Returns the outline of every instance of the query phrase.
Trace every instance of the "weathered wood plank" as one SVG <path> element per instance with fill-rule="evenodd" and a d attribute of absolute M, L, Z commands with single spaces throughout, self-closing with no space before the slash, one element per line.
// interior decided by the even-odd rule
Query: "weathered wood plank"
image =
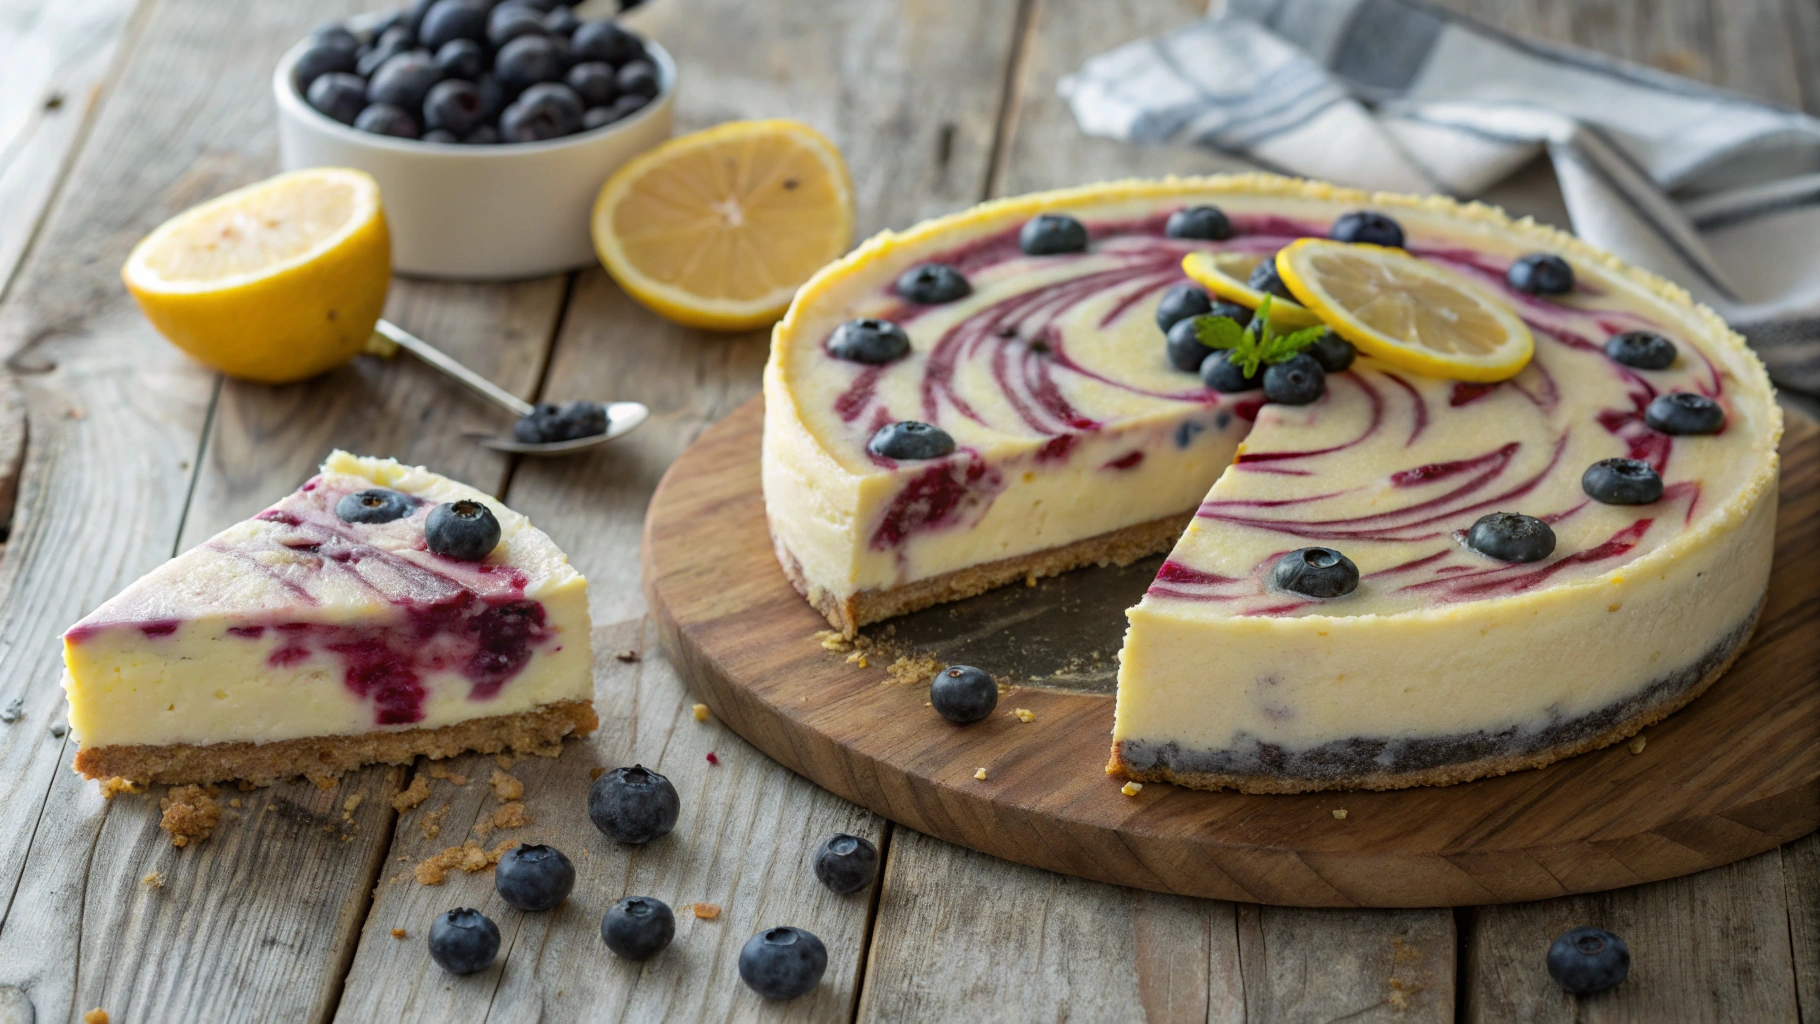
<path fill-rule="evenodd" d="M 1805 1018 L 1810 1021 L 1820 1012 L 1820 833 L 1816 833 L 1781 848 L 1781 855 L 1789 918 L 1789 934 L 1798 1001 Z"/>
<path fill-rule="evenodd" d="M 1451 912 L 1319 910 L 1242 905 L 1237 909 L 1247 1017 L 1249 1022 L 1408 1021 L 1451 1022 L 1454 1018 L 1456 938 Z"/>

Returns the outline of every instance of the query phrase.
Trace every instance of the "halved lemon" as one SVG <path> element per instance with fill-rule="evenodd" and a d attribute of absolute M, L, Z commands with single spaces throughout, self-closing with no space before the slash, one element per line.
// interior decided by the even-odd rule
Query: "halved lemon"
<path fill-rule="evenodd" d="M 390 240 L 376 181 L 364 172 L 340 168 L 315 168 L 283 174 L 220 196 L 164 222 L 134 248 L 122 270 L 123 281 L 157 331 L 199 361 L 229 375 L 273 384 L 305 379 L 342 364 L 362 350 L 380 316 L 390 280 Z"/>
<path fill-rule="evenodd" d="M 835 145 L 806 125 L 788 119 L 733 122 L 672 140 L 630 161 L 608 180 L 595 203 L 592 222 L 593 238 L 602 263 L 625 291 L 660 315 L 691 326 L 736 331 L 766 326 L 782 315 L 800 284 L 848 249 L 853 229 L 853 191 L 846 163 Z"/>
<path fill-rule="evenodd" d="M 1227 251 L 1191 253 L 1184 258 L 1182 266 L 1187 276 L 1219 297 L 1254 310 L 1261 304 L 1265 293 L 1252 288 L 1247 283 L 1250 273 L 1267 257 L 1260 254 Z M 1316 325 L 1321 321 L 1314 313 L 1293 301 L 1272 295 L 1271 319 L 1278 327 L 1292 329 Z"/>
<path fill-rule="evenodd" d="M 1422 375 L 1473 382 L 1497 382 L 1515 376 L 1532 358 L 1535 340 L 1522 320 L 1469 279 L 1398 249 L 1305 237 L 1278 251 L 1276 268 L 1287 287 L 1334 331 L 1376 359 Z"/>

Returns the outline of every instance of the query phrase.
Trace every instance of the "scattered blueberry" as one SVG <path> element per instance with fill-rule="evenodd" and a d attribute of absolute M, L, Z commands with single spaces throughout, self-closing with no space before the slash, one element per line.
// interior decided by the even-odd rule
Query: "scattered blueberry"
<path fill-rule="evenodd" d="M 576 28 L 572 37 L 572 52 L 576 60 L 602 61 L 619 66 L 645 57 L 645 47 L 638 37 L 628 32 L 611 20 L 585 22 Z"/>
<path fill-rule="evenodd" d="M 867 443 L 868 450 L 879 457 L 896 460 L 920 460 L 942 458 L 955 450 L 955 441 L 949 434 L 938 427 L 917 421 L 901 421 L 880 427 Z"/>
<path fill-rule="evenodd" d="M 407 112 L 419 110 L 430 89 L 442 78 L 443 73 L 430 54 L 419 50 L 411 50 L 393 57 L 377 70 L 368 84 L 367 97 L 370 103 L 393 105 Z"/>
<path fill-rule="evenodd" d="M 656 97 L 660 91 L 660 84 L 656 67 L 648 61 L 637 60 L 620 67 L 616 75 L 616 84 L 621 94 L 642 96 L 648 99 Z"/>
<path fill-rule="evenodd" d="M 540 13 L 532 8 L 515 4 L 501 4 L 490 12 L 486 28 L 486 40 L 497 50 L 513 40 L 529 35 L 545 35 L 547 31 Z"/>
<path fill-rule="evenodd" d="M 997 685 L 989 674 L 976 667 L 955 664 L 945 669 L 932 680 L 930 687 L 930 702 L 936 712 L 949 721 L 958 724 L 969 724 L 983 719 L 990 715 L 996 707 L 999 694 Z"/>
<path fill-rule="evenodd" d="M 566 67 L 564 60 L 548 37 L 540 35 L 524 35 L 507 42 L 497 52 L 494 71 L 503 86 L 509 91 L 518 91 L 540 82 L 559 80 Z"/>
<path fill-rule="evenodd" d="M 427 516 L 424 525 L 425 540 L 429 550 L 438 555 L 462 561 L 479 561 L 487 557 L 499 543 L 502 529 L 492 511 L 482 502 L 464 499 L 435 506 Z"/>
<path fill-rule="evenodd" d="M 433 52 L 445 44 L 456 39 L 479 41 L 487 38 L 488 8 L 478 0 L 438 0 L 428 9 L 418 34 L 418 45 Z"/>
<path fill-rule="evenodd" d="M 568 70 L 563 81 L 590 107 L 601 107 L 611 103 L 619 94 L 615 79 L 615 72 L 612 66 L 604 62 L 592 61 L 576 64 Z"/>
<path fill-rule="evenodd" d="M 415 139 L 420 135 L 419 125 L 413 117 L 400 107 L 386 103 L 369 103 L 353 121 L 353 127 L 363 131 L 400 138 Z"/>
<path fill-rule="evenodd" d="M 817 986 L 826 968 L 827 954 L 824 944 L 813 934 L 795 927 L 776 927 L 757 933 L 741 950 L 738 965 L 742 980 L 759 995 L 767 999 L 786 1000 L 806 995 Z"/>
<path fill-rule="evenodd" d="M 472 82 L 480 77 L 487 65 L 487 52 L 480 43 L 467 39 L 455 39 L 445 44 L 436 51 L 434 59 L 446 78 Z"/>
<path fill-rule="evenodd" d="M 591 787 L 588 797 L 588 815 L 602 833 L 619 842 L 638 844 L 647 843 L 668 833 L 674 828 L 680 813 L 680 801 L 676 790 L 667 778 L 640 765 L 605 772 Z"/>
<path fill-rule="evenodd" d="M 566 404 L 538 403 L 531 414 L 520 418 L 514 425 L 514 439 L 522 443 L 533 444 L 561 442 L 595 436 L 606 432 L 609 424 L 604 407 L 598 403 L 584 400 L 577 400 Z"/>
<path fill-rule="evenodd" d="M 1263 387 L 1267 401 L 1285 405 L 1307 405 L 1320 398 L 1325 389 L 1325 370 L 1313 356 L 1303 351 L 1289 359 L 1266 367 L 1263 376 Z"/>
<path fill-rule="evenodd" d="M 1019 248 L 1026 254 L 1036 256 L 1070 253 L 1085 251 L 1088 245 L 1088 232 L 1083 224 L 1072 216 L 1045 213 L 1033 217 L 1022 226 L 1019 233 Z"/>
<path fill-rule="evenodd" d="M 850 894 L 865 888 L 873 882 L 878 869 L 879 855 L 873 843 L 861 837 L 843 833 L 839 833 L 822 842 L 814 855 L 813 868 L 818 879 L 830 889 L 839 894 Z"/>
<path fill-rule="evenodd" d="M 1572 268 L 1563 258 L 1550 254 L 1530 254 L 1520 258 L 1508 268 L 1506 278 L 1509 286 L 1517 291 L 1533 295 L 1562 295 L 1571 292 L 1574 286 L 1574 276 Z"/>
<path fill-rule="evenodd" d="M 475 973 L 491 965 L 495 958 L 501 942 L 500 932 L 494 922 L 476 909 L 458 908 L 437 916 L 428 933 L 428 948 L 432 959 L 445 970 L 460 975 Z"/>
<path fill-rule="evenodd" d="M 1357 350 L 1353 345 L 1329 330 L 1304 351 L 1315 359 L 1326 373 L 1339 373 L 1349 368 L 1356 358 Z"/>
<path fill-rule="evenodd" d="M 604 915 L 601 924 L 601 937 L 610 951 L 623 958 L 636 961 L 647 960 L 663 950 L 672 942 L 675 931 L 675 920 L 671 907 L 654 897 L 628 897 L 616 902 Z"/>
<path fill-rule="evenodd" d="M 1351 560 L 1337 550 L 1321 547 L 1309 547 L 1290 552 L 1281 557 L 1271 572 L 1271 584 L 1278 589 L 1307 597 L 1325 599 L 1341 597 L 1354 592 L 1360 580 L 1359 570 Z"/>
<path fill-rule="evenodd" d="M 1165 338 L 1166 355 L 1171 365 L 1184 372 L 1198 372 L 1205 360 L 1215 351 L 1200 342 L 1195 316 L 1177 322 L 1168 329 Z"/>
<path fill-rule="evenodd" d="M 1219 208 L 1209 205 L 1200 205 L 1177 210 L 1170 215 L 1165 224 L 1165 236 L 1174 238 L 1219 241 L 1230 238 L 1233 232 L 1229 219 Z"/>
<path fill-rule="evenodd" d="M 553 35 L 566 37 L 573 33 L 580 23 L 569 6 L 559 5 L 550 10 L 544 19 L 545 30 Z"/>
<path fill-rule="evenodd" d="M 423 103 L 425 125 L 431 129 L 443 129 L 457 136 L 465 136 L 481 124 L 484 111 L 484 101 L 477 86 L 466 80 L 444 80 L 431 88 Z"/>
<path fill-rule="evenodd" d="M 344 124 L 352 125 L 366 104 L 366 82 L 357 75 L 348 73 L 329 73 L 319 77 L 310 85 L 306 97 L 311 106 L 326 116 Z"/>
<path fill-rule="evenodd" d="M 1594 463 L 1583 473 L 1582 484 L 1584 492 L 1590 497 L 1605 504 L 1628 505 L 1648 504 L 1657 501 L 1663 495 L 1664 485 L 1659 473 L 1647 462 L 1628 458 L 1609 458 Z"/>
<path fill-rule="evenodd" d="M 1656 397 L 1645 409 L 1645 421 L 1649 426 L 1665 434 L 1678 435 L 1714 434 L 1725 425 L 1725 410 L 1715 401 L 1700 394 L 1687 392 L 1672 392 Z"/>
<path fill-rule="evenodd" d="M 1555 550 L 1556 537 L 1549 525 L 1539 519 L 1518 513 L 1495 512 L 1479 518 L 1466 533 L 1466 544 L 1475 551 L 1497 560 L 1514 563 L 1536 562 L 1547 557 Z"/>
<path fill-rule="evenodd" d="M 1247 283 L 1250 288 L 1277 298 L 1286 299 L 1292 302 L 1298 301 L 1282 280 L 1277 270 L 1274 254 L 1265 258 L 1254 267 L 1248 277 Z"/>
<path fill-rule="evenodd" d="M 335 45 L 319 43 L 302 52 L 294 67 L 294 80 L 299 91 L 307 94 L 310 87 L 318 78 L 330 73 L 351 73 L 355 71 L 357 60 L 354 50 Z"/>
<path fill-rule="evenodd" d="M 943 304 L 963 298 L 971 293 L 970 281 L 959 271 L 949 265 L 938 263 L 924 263 L 905 271 L 897 280 L 895 286 L 897 293 L 906 300 L 925 305 Z"/>
<path fill-rule="evenodd" d="M 560 905 L 574 887 L 577 873 L 567 857 L 555 848 L 543 845 L 521 844 L 501 855 L 494 874 L 496 891 L 507 904 L 524 911 L 545 911 Z"/>
<path fill-rule="evenodd" d="M 1214 351 L 1204 359 L 1199 370 L 1203 383 L 1211 389 L 1224 393 L 1238 393 L 1252 390 L 1262 387 L 1262 373 L 1246 376 L 1241 367 L 1231 362 L 1226 351 Z"/>
<path fill-rule="evenodd" d="M 1167 332 L 1179 322 L 1185 319 L 1208 314 L 1212 311 L 1212 301 L 1207 291 L 1193 284 L 1178 284 L 1166 290 L 1159 302 L 1155 315 L 1158 327 Z"/>
<path fill-rule="evenodd" d="M 862 318 L 844 322 L 833 331 L 827 346 L 829 354 L 839 359 L 879 366 L 903 357 L 911 349 L 907 333 L 897 324 L 891 321 L 874 318 Z"/>
<path fill-rule="evenodd" d="M 344 495 L 336 504 L 336 515 L 346 522 L 364 524 L 380 524 L 407 517 L 412 514 L 420 503 L 418 499 L 393 490 L 378 488 L 370 488 Z"/>
<path fill-rule="evenodd" d="M 1673 365 L 1678 355 L 1677 348 L 1673 342 L 1659 334 L 1647 331 L 1630 331 L 1615 335 L 1606 341 L 1604 348 L 1606 354 L 1616 362 L 1638 369 L 1657 370 L 1666 369 Z"/>
<path fill-rule="evenodd" d="M 1329 231 L 1329 238 L 1343 242 L 1372 244 L 1401 249 L 1405 242 L 1404 232 L 1396 221 L 1382 214 L 1371 211 L 1357 211 L 1345 214 L 1335 220 Z"/>
<path fill-rule="evenodd" d="M 1547 953 L 1547 968 L 1552 979 L 1565 992 L 1581 995 L 1606 991 L 1622 983 L 1628 975 L 1630 956 L 1627 944 L 1618 936 L 1602 929 L 1583 926 L 1571 929 L 1554 940 Z"/>

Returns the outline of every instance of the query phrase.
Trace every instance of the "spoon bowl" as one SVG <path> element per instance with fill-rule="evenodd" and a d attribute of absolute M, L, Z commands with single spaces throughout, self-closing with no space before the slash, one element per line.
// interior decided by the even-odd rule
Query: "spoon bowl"
<path fill-rule="evenodd" d="M 463 432 L 465 436 L 497 451 L 530 455 L 560 455 L 584 450 L 615 439 L 638 427 L 648 418 L 649 409 L 641 403 L 628 401 L 602 403 L 608 422 L 608 429 L 603 433 L 565 441 L 536 443 L 527 443 L 496 436 L 484 431 L 475 430 Z"/>

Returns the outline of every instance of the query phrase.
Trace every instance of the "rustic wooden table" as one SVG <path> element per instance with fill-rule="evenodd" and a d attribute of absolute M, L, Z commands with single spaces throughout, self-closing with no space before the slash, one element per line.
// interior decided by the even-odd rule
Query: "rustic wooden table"
<path fill-rule="evenodd" d="M 494 416 L 415 362 L 365 359 L 308 384 L 276 389 L 226 381 L 189 362 L 156 336 L 121 288 L 116 272 L 132 242 L 176 210 L 275 170 L 269 72 L 279 53 L 316 24 L 360 9 L 363 0 L 0 0 L 0 350 L 23 395 L 30 437 L 0 573 L 0 706 L 22 698 L 25 716 L 0 732 L 0 1021 L 72 1021 L 101 1006 L 116 1020 L 531 1020 L 1790 1021 L 1820 1019 L 1820 836 L 1704 874 L 1602 894 L 1521 905 L 1410 911 L 1293 910 L 1129 891 L 1011 865 L 892 826 L 779 768 L 719 725 L 693 722 L 687 690 L 657 649 L 638 584 L 640 516 L 661 472 L 701 429 L 757 391 L 765 336 L 712 337 L 662 322 L 625 298 L 600 269 L 497 286 L 396 281 L 386 314 L 526 397 L 635 397 L 654 409 L 642 432 L 584 459 L 514 462 L 464 442 L 457 430 Z M 556 913 L 527 916 L 501 906 L 485 872 L 421 887 L 410 867 L 492 812 L 487 759 L 454 761 L 468 786 L 437 779 L 430 802 L 399 815 L 389 802 L 410 772 L 371 768 L 326 791 L 304 781 L 242 794 L 213 839 L 179 851 L 157 827 L 157 793 L 107 800 L 66 768 L 56 634 L 133 578 L 295 486 L 333 445 L 427 464 L 496 493 L 551 532 L 593 581 L 603 729 L 560 759 L 520 763 L 532 824 L 513 834 L 556 843 L 577 859 L 578 894 Z M 999 195 L 1115 177 L 1231 168 L 1208 153 L 1133 149 L 1081 136 L 1054 92 L 1056 79 L 1094 53 L 1197 17 L 1196 0 L 660 0 L 634 18 L 678 56 L 686 74 L 677 114 L 684 129 L 752 116 L 797 116 L 830 133 L 852 161 L 864 233 Z M 1820 2 L 1809 0 L 1449 0 L 1507 28 L 1599 48 L 1793 105 L 1820 109 Z M 668 773 L 683 794 L 684 818 L 669 841 L 634 851 L 602 841 L 581 814 L 589 767 L 640 761 Z M 799 1003 L 766 1006 L 737 981 L 736 951 L 755 930 L 784 922 L 822 936 L 832 959 L 822 987 Z M 1624 934 L 1636 958 L 1629 983 L 1578 1004 L 1548 984 L 1541 955 L 1554 933 L 1587 921 Z M 641 970 L 601 950 L 597 915 L 626 893 L 723 906 L 718 921 L 682 915 L 674 948 Z M 436 912 L 464 903 L 488 909 L 506 934 L 500 968 L 456 980 L 429 963 L 421 935 Z M 872 836 L 886 856 L 881 885 L 859 897 L 834 897 L 806 869 L 813 844 L 838 829 Z M 1505 191 L 1508 203 L 1559 220 L 1545 173 Z"/>

